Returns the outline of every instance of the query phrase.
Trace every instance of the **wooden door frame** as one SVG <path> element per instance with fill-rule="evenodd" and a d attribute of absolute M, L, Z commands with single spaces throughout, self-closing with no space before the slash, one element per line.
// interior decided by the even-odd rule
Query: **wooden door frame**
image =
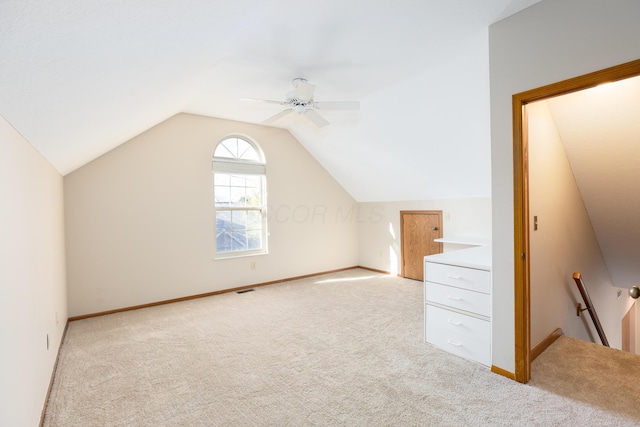
<path fill-rule="evenodd" d="M 404 223 L 403 214 L 407 213 L 410 214 L 434 214 L 438 215 L 438 227 L 442 232 L 443 222 L 443 214 L 442 210 L 400 210 L 400 267 L 401 265 L 400 274 L 401 277 L 405 277 L 404 248 L 404 243 L 403 239 L 404 235 Z"/>
<path fill-rule="evenodd" d="M 530 378 L 530 263 L 529 230 L 528 147 L 527 120 L 524 107 L 529 103 L 594 87 L 599 85 L 640 75 L 640 59 L 630 62 L 513 95 L 512 99 L 514 179 L 514 249 L 515 343 L 515 380 L 525 384 Z"/>

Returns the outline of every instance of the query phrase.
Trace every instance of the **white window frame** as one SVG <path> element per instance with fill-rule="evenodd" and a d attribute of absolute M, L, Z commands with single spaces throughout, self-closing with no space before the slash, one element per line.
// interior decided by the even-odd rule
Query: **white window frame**
<path fill-rule="evenodd" d="M 247 137 L 232 135 L 224 138 L 215 146 L 212 158 L 212 175 L 214 202 L 214 226 L 215 232 L 214 237 L 215 255 L 215 259 L 231 258 L 267 254 L 268 250 L 267 214 L 266 165 L 264 155 L 259 145 Z M 217 218 L 220 211 L 260 212 L 261 218 L 260 217 L 261 228 L 260 232 L 261 247 L 257 249 L 233 250 L 220 252 L 218 246 L 218 229 Z M 255 207 L 249 206 L 217 206 L 216 197 L 216 173 L 242 176 L 246 175 L 256 176 L 260 177 L 260 195 L 261 202 L 260 206 Z M 253 148 L 259 157 L 258 161 L 227 157 L 216 157 L 215 154 L 218 147 L 226 141 L 235 139 L 242 140 Z"/>

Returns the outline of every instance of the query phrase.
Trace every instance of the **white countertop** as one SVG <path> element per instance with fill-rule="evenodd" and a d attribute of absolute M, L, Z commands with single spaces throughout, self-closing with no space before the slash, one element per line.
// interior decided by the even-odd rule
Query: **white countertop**
<path fill-rule="evenodd" d="M 492 261 L 492 253 L 490 245 L 486 245 L 463 249 L 450 251 L 424 257 L 425 262 L 429 262 L 453 265 L 484 270 L 491 271 Z"/>

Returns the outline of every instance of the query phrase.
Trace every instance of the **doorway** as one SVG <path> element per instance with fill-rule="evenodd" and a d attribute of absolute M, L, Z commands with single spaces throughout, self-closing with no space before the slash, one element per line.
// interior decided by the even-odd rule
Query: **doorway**
<path fill-rule="evenodd" d="M 442 211 L 428 210 L 423 210 L 419 211 L 400 211 L 401 251 L 401 277 L 424 281 L 424 256 L 440 253 L 442 252 L 442 243 L 433 241 L 443 236 L 442 231 Z"/>
<path fill-rule="evenodd" d="M 513 95 L 512 101 L 513 115 L 514 190 L 514 265 L 515 275 L 514 279 L 515 309 L 515 379 L 525 384 L 530 378 L 531 357 L 530 352 L 530 258 L 529 209 L 529 165 L 527 120 L 525 106 L 530 103 L 594 87 L 598 85 L 640 75 L 640 59 L 631 62 L 521 93 Z"/>

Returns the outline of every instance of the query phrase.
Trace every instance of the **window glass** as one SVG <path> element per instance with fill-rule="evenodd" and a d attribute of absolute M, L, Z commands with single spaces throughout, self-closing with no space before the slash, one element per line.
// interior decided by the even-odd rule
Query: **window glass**
<path fill-rule="evenodd" d="M 266 166 L 261 152 L 256 144 L 239 137 L 231 137 L 223 140 L 215 147 L 213 159 L 213 184 L 214 195 L 216 252 L 218 256 L 234 256 L 267 253 L 266 230 Z"/>
<path fill-rule="evenodd" d="M 214 153 L 214 157 L 223 158 L 237 159 L 251 161 L 261 162 L 261 157 L 255 147 L 247 141 L 241 138 L 227 138 L 219 143 Z"/>

